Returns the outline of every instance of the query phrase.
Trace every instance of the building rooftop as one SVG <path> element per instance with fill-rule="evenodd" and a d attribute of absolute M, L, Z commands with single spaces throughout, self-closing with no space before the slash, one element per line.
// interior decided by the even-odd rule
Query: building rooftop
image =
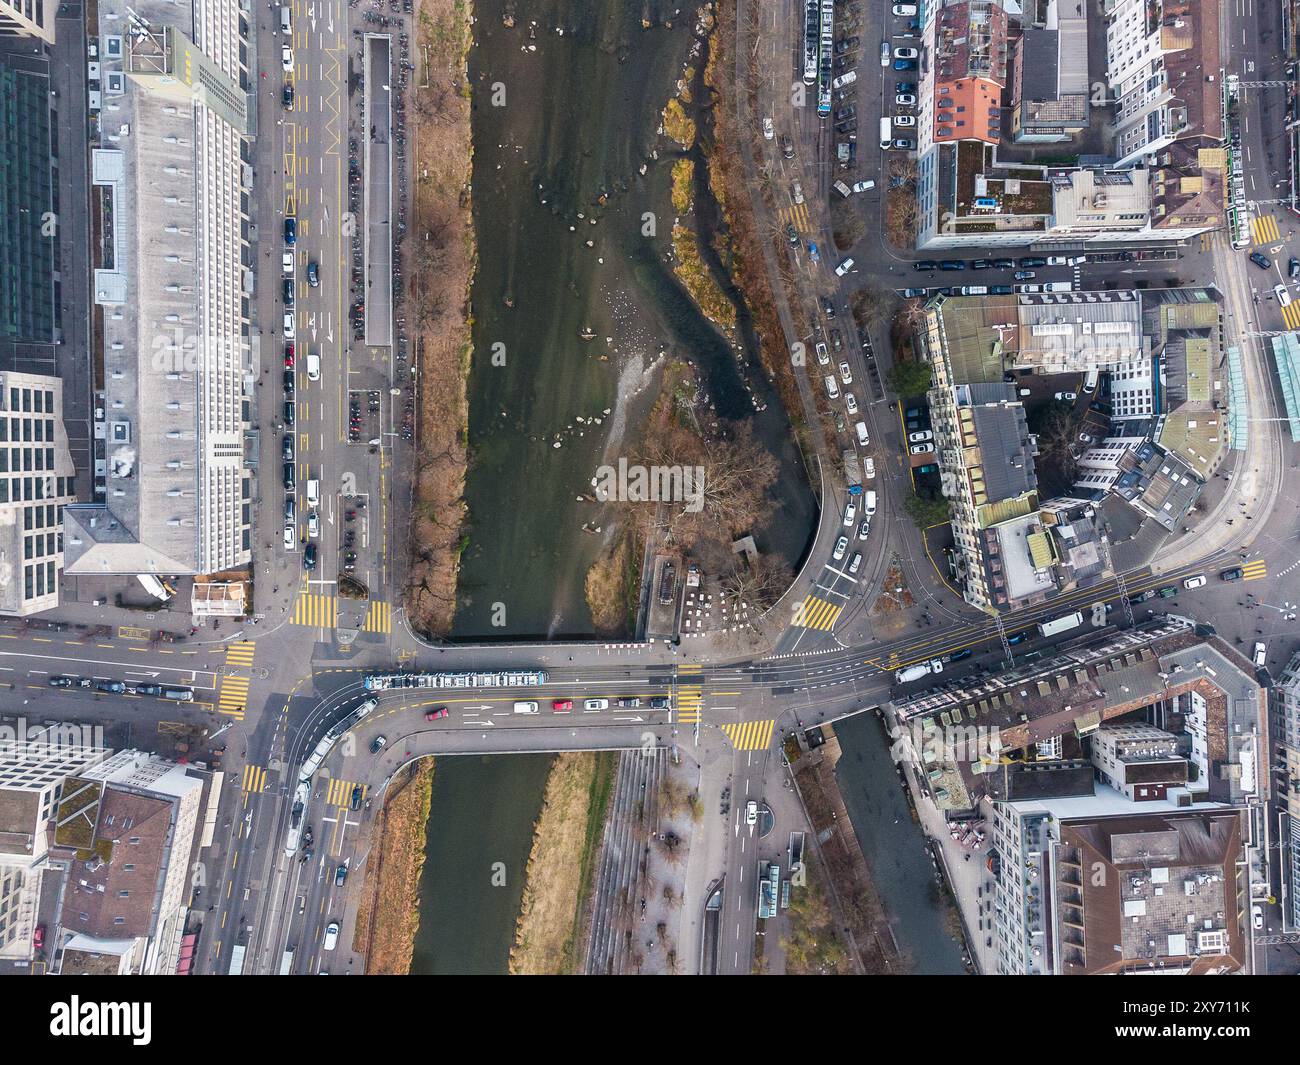
<path fill-rule="evenodd" d="M 1138 168 L 1120 171 L 1093 169 L 1075 169 L 1055 174 L 1053 180 L 1055 225 L 1057 229 L 1072 231 L 1130 229 L 1139 230 L 1147 223 L 1151 205 L 1151 193 L 1148 171 Z"/>
<path fill-rule="evenodd" d="M 1134 291 L 1119 290 L 1112 292 L 1087 292 L 1024 294 L 1017 297 L 1017 317 L 1020 327 L 1016 335 L 1017 347 L 1013 364 L 1018 367 L 1032 367 L 1046 373 L 1077 372 L 1092 369 L 1111 369 L 1144 356 L 1145 342 L 1142 333 L 1141 303 Z"/>
<path fill-rule="evenodd" d="M 1036 488 L 1037 482 L 1033 461 L 1034 449 L 1028 429 L 1023 406 L 1018 403 L 984 405 L 968 408 L 974 421 L 976 438 L 983 458 L 986 502 L 995 502 L 1018 497 Z"/>

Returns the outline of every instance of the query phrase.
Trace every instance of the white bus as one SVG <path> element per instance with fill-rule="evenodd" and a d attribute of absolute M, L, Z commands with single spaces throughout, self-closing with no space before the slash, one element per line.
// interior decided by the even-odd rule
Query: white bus
<path fill-rule="evenodd" d="M 1084 618 L 1081 612 L 1074 613 L 1039 623 L 1037 627 L 1040 635 L 1044 637 L 1066 632 L 1083 624 Z"/>

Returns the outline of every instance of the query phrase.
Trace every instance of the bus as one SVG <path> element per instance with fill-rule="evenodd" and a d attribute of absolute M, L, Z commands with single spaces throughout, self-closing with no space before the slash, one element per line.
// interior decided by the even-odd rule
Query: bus
<path fill-rule="evenodd" d="M 283 952 L 279 970 L 279 975 L 290 975 L 291 973 L 294 956 L 294 949 L 291 945 Z"/>
<path fill-rule="evenodd" d="M 243 973 L 245 954 L 246 948 L 244 944 L 237 944 L 233 948 L 230 962 L 228 970 L 228 975 L 242 975 Z"/>
<path fill-rule="evenodd" d="M 1040 635 L 1044 637 L 1066 632 L 1082 625 L 1084 618 L 1081 612 L 1074 613 L 1046 621 L 1038 623 L 1037 627 Z"/>

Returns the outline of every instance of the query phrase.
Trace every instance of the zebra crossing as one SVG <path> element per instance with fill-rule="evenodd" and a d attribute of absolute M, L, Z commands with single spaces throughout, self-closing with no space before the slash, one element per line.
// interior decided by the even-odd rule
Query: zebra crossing
<path fill-rule="evenodd" d="M 296 598 L 292 618 L 292 624 L 315 628 L 336 628 L 338 612 L 337 596 L 301 590 Z"/>
<path fill-rule="evenodd" d="M 241 786 L 243 793 L 260 794 L 265 790 L 267 777 L 267 770 L 263 767 L 247 763 L 244 768 Z"/>
<path fill-rule="evenodd" d="M 361 630 L 367 632 L 385 634 L 392 634 L 392 610 L 390 604 L 378 601 L 372 601 Z"/>
<path fill-rule="evenodd" d="M 1265 559 L 1254 559 L 1247 563 L 1242 568 L 1242 580 L 1249 581 L 1263 579 L 1268 576 L 1267 567 L 1267 563 Z"/>
<path fill-rule="evenodd" d="M 796 606 L 791 622 L 791 626 L 826 631 L 830 631 L 843 609 L 843 605 L 830 602 L 811 595 Z"/>
<path fill-rule="evenodd" d="M 232 717 L 236 720 L 243 720 L 246 711 L 250 681 L 247 677 L 223 676 L 220 681 L 218 697 L 218 712 Z"/>
<path fill-rule="evenodd" d="M 779 215 L 783 223 L 794 225 L 795 229 L 801 233 L 807 234 L 812 232 L 812 228 L 807 203 L 794 205 L 781 209 Z"/>
<path fill-rule="evenodd" d="M 1276 219 L 1270 215 L 1261 215 L 1251 220 L 1251 232 L 1253 243 L 1258 246 L 1274 243 L 1280 240 L 1280 232 Z"/>
<path fill-rule="evenodd" d="M 1300 304 L 1293 302 L 1285 306 L 1279 308 L 1285 324 L 1287 328 L 1293 330 L 1300 329 Z"/>
<path fill-rule="evenodd" d="M 677 693 L 676 699 L 677 721 L 684 724 L 697 724 L 702 717 L 703 687 L 701 676 L 702 666 L 698 664 L 684 664 L 679 667 Z"/>
<path fill-rule="evenodd" d="M 357 785 L 353 782 L 339 778 L 332 778 L 328 780 L 325 799 L 326 805 L 344 809 L 350 808 L 352 801 L 353 789 L 359 786 L 361 790 L 360 799 L 364 800 L 368 793 L 369 789 L 367 785 Z"/>
<path fill-rule="evenodd" d="M 736 750 L 745 751 L 765 750 L 771 743 L 776 719 L 762 720 L 722 725 L 721 730 Z"/>
<path fill-rule="evenodd" d="M 236 668 L 252 666 L 256 651 L 256 642 L 248 640 L 231 643 L 227 648 L 225 660 L 225 665 Z"/>

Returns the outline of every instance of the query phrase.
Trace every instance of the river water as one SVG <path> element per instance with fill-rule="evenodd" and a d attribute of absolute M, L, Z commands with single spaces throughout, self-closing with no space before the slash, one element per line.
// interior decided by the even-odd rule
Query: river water
<path fill-rule="evenodd" d="M 910 960 L 910 971 L 917 974 L 963 974 L 962 945 L 944 932 L 947 911 L 923 833 L 913 817 L 897 771 L 889 754 L 890 742 L 878 717 L 868 711 L 834 725 L 843 752 L 836 768 L 836 776 L 855 831 L 901 952 Z"/>

